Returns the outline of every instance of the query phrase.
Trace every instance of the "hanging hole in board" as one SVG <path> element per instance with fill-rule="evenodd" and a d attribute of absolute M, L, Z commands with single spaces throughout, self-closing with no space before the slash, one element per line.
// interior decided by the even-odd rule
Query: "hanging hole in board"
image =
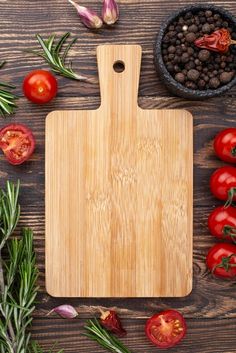
<path fill-rule="evenodd" d="M 118 73 L 122 73 L 125 69 L 125 65 L 123 61 L 118 60 L 118 61 L 115 62 L 113 66 L 114 71 Z"/>

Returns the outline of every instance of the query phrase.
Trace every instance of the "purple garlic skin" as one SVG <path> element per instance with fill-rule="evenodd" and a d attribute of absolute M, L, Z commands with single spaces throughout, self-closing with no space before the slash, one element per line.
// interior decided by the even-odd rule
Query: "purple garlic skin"
<path fill-rule="evenodd" d="M 65 305 L 61 305 L 52 309 L 47 315 L 49 315 L 54 312 L 61 316 L 62 318 L 69 319 L 77 318 L 78 314 L 74 307 L 70 305 L 64 304 Z"/>
<path fill-rule="evenodd" d="M 96 12 L 88 8 L 77 4 L 72 0 L 67 0 L 76 8 L 82 22 L 87 28 L 94 29 L 98 29 L 102 27 L 103 23 L 102 19 L 100 18 Z"/>
<path fill-rule="evenodd" d="M 117 21 L 119 17 L 119 8 L 117 2 L 114 0 L 104 0 L 103 3 L 102 16 L 103 20 L 107 25 L 111 25 L 117 22 Z"/>

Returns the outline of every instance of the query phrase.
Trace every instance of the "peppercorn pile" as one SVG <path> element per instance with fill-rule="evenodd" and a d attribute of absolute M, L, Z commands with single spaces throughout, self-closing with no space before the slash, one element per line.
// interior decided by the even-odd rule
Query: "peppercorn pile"
<path fill-rule="evenodd" d="M 202 90 L 218 88 L 230 82 L 236 74 L 236 46 L 230 46 L 230 49 L 224 54 L 215 52 L 205 49 L 200 49 L 194 44 L 195 40 L 207 34 L 210 34 L 222 28 L 226 28 L 231 35 L 231 39 L 236 39 L 236 30 L 230 22 L 223 18 L 221 14 L 208 10 L 193 13 L 188 11 L 185 15 L 178 18 L 169 26 L 164 36 L 162 46 L 163 59 L 167 69 L 174 78 L 178 82 L 190 89 L 197 89 Z"/>

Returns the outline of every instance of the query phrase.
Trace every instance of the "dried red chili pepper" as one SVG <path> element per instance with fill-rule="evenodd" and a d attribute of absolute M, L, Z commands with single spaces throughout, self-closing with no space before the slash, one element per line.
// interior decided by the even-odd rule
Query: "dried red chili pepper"
<path fill-rule="evenodd" d="M 236 44 L 236 41 L 232 41 L 230 33 L 227 29 L 222 28 L 222 29 L 214 31 L 213 33 L 209 35 L 205 35 L 202 37 L 195 40 L 194 44 L 198 47 L 207 49 L 221 53 L 225 53 L 229 50 L 229 46 L 232 44 Z"/>
<path fill-rule="evenodd" d="M 100 309 L 101 313 L 100 321 L 101 321 L 102 326 L 106 327 L 105 328 L 121 337 L 125 336 L 127 333 L 122 326 L 121 322 L 116 312 L 112 310 L 106 311 L 105 312 Z"/>

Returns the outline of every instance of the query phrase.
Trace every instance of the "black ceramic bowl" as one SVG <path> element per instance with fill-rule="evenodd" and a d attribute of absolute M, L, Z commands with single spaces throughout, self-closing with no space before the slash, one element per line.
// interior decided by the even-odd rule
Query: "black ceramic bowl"
<path fill-rule="evenodd" d="M 209 4 L 199 4 L 195 5 L 188 6 L 182 9 L 171 14 L 165 21 L 162 25 L 157 37 L 154 50 L 154 61 L 157 73 L 163 81 L 169 90 L 174 94 L 188 99 L 192 99 L 196 100 L 205 99 L 211 97 L 218 96 L 229 90 L 230 88 L 236 84 L 236 76 L 227 84 L 216 89 L 198 90 L 189 89 L 184 86 L 176 81 L 167 70 L 164 62 L 162 56 L 162 44 L 163 38 L 166 32 L 169 25 L 177 18 L 185 14 L 189 11 L 195 13 L 202 10 L 209 10 L 217 12 L 220 14 L 236 28 L 236 18 L 232 14 L 221 7 L 216 6 Z"/>

